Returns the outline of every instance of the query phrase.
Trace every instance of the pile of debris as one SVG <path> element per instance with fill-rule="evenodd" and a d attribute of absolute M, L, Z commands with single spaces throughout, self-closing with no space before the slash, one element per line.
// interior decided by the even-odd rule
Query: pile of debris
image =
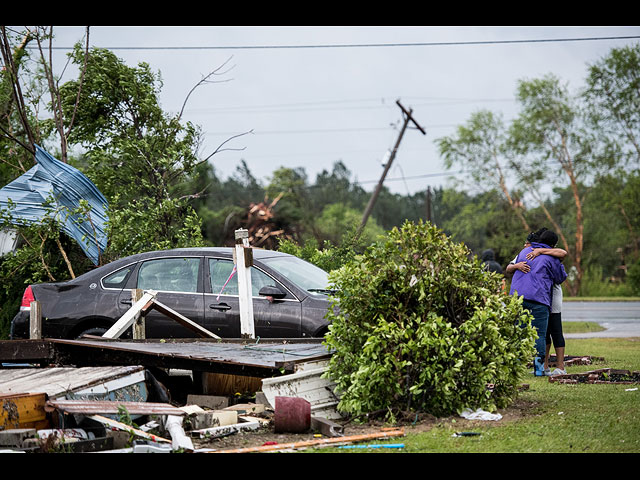
<path fill-rule="evenodd" d="M 56 379 L 71 375 L 70 368 L 32 369 L 30 375 L 45 375 L 54 380 L 42 388 L 50 393 L 0 393 L 0 452 L 47 452 L 164 453 L 168 452 L 211 453 L 275 451 L 345 445 L 376 439 L 386 439 L 405 435 L 400 429 L 384 429 L 374 433 L 346 436 L 332 401 L 331 384 L 320 377 L 322 369 L 314 368 L 277 378 L 263 380 L 263 391 L 257 393 L 253 402 L 231 404 L 234 396 L 190 394 L 184 406 L 148 401 L 121 400 L 145 395 L 145 388 L 153 388 L 149 382 L 140 382 L 139 369 L 130 366 L 116 371 L 111 366 L 102 373 L 102 381 L 80 387 L 80 381 L 63 386 Z M 217 448 L 214 440 L 251 432 L 302 434 L 302 440 L 287 443 L 265 442 L 254 446 L 237 448 Z M 95 372 L 96 368 L 76 369 L 76 379 Z M 13 383 L 0 378 L 0 391 L 11 391 Z M 25 371 L 18 382 L 29 388 L 26 369 L 17 369 L 13 372 Z M 295 397 L 279 395 L 287 392 L 299 394 Z"/>
<path fill-rule="evenodd" d="M 619 384 L 635 384 L 640 383 L 640 371 L 635 371 L 607 368 L 578 373 L 570 374 L 566 374 L 549 377 L 549 381 L 553 383 L 578 384 L 578 383 L 595 384 L 610 384 L 614 383 Z"/>

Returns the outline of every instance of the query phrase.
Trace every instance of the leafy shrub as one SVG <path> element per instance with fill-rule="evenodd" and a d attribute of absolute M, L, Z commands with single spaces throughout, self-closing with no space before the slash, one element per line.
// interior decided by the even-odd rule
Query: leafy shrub
<path fill-rule="evenodd" d="M 423 412 L 439 416 L 459 412 L 465 408 L 482 408 L 490 411 L 507 406 L 515 397 L 520 375 L 526 371 L 528 362 L 533 358 L 535 331 L 530 325 L 531 317 L 523 308 L 521 299 L 502 292 L 502 276 L 484 270 L 477 259 L 464 244 L 456 244 L 437 228 L 429 224 L 406 222 L 401 229 L 395 228 L 361 255 L 331 273 L 330 277 L 337 291 L 332 301 L 340 309 L 330 309 L 327 317 L 332 323 L 324 341 L 335 350 L 326 375 L 336 381 L 341 397 L 338 409 L 355 416 L 383 411 L 388 415 Z"/>

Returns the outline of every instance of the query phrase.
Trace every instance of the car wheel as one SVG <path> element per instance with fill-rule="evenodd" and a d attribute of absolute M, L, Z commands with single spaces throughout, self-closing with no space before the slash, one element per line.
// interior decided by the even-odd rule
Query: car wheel
<path fill-rule="evenodd" d="M 107 329 L 102 327 L 94 327 L 83 331 L 75 337 L 75 339 L 79 339 L 85 335 L 100 336 L 101 336 L 105 333 L 106 333 Z"/>

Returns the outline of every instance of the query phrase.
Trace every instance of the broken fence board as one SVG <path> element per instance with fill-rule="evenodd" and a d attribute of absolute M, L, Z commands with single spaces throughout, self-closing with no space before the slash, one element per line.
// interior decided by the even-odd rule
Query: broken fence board
<path fill-rule="evenodd" d="M 134 428 L 121 422 L 99 415 L 92 415 L 87 417 L 109 427 L 128 432 L 145 439 L 150 440 L 154 442 L 172 443 L 172 441 L 162 437 L 156 435 L 150 434 L 139 429 Z"/>
<path fill-rule="evenodd" d="M 103 338 L 118 338 L 136 321 L 142 310 L 149 302 L 155 298 L 157 292 L 149 291 L 145 291 L 141 298 L 117 321 L 103 334 Z"/>
<path fill-rule="evenodd" d="M 213 427 L 190 431 L 191 435 L 200 437 L 201 438 L 217 438 L 244 431 L 256 430 L 260 428 L 261 424 L 259 420 L 254 418 L 241 416 L 239 417 L 240 422 L 230 425 Z"/>
<path fill-rule="evenodd" d="M 145 316 L 149 310 L 153 309 L 161 313 L 194 332 L 205 338 L 209 338 L 220 339 L 220 337 L 216 335 L 167 306 L 154 299 L 144 306 L 141 312 Z"/>

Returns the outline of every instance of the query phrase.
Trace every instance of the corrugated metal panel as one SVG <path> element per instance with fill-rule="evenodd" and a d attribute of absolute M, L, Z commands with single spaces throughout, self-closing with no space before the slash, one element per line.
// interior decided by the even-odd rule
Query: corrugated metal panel
<path fill-rule="evenodd" d="M 35 166 L 0 190 L 0 210 L 10 212 L 15 225 L 39 223 L 46 215 L 53 216 L 58 220 L 63 231 L 74 238 L 94 264 L 98 264 L 99 255 L 105 250 L 107 243 L 106 224 L 108 203 L 106 199 L 93 183 L 77 169 L 56 159 L 36 144 Z M 75 216 L 69 216 L 69 211 L 80 207 L 80 200 L 86 200 L 90 207 L 91 223 Z"/>
<path fill-rule="evenodd" d="M 144 374 L 144 366 L 113 366 L 109 367 L 83 367 L 79 368 L 69 367 L 0 369 L 0 393 L 46 393 L 49 398 L 58 398 L 94 387 L 94 389 L 108 382 L 137 375 L 132 381 L 138 382 L 140 373 Z"/>

